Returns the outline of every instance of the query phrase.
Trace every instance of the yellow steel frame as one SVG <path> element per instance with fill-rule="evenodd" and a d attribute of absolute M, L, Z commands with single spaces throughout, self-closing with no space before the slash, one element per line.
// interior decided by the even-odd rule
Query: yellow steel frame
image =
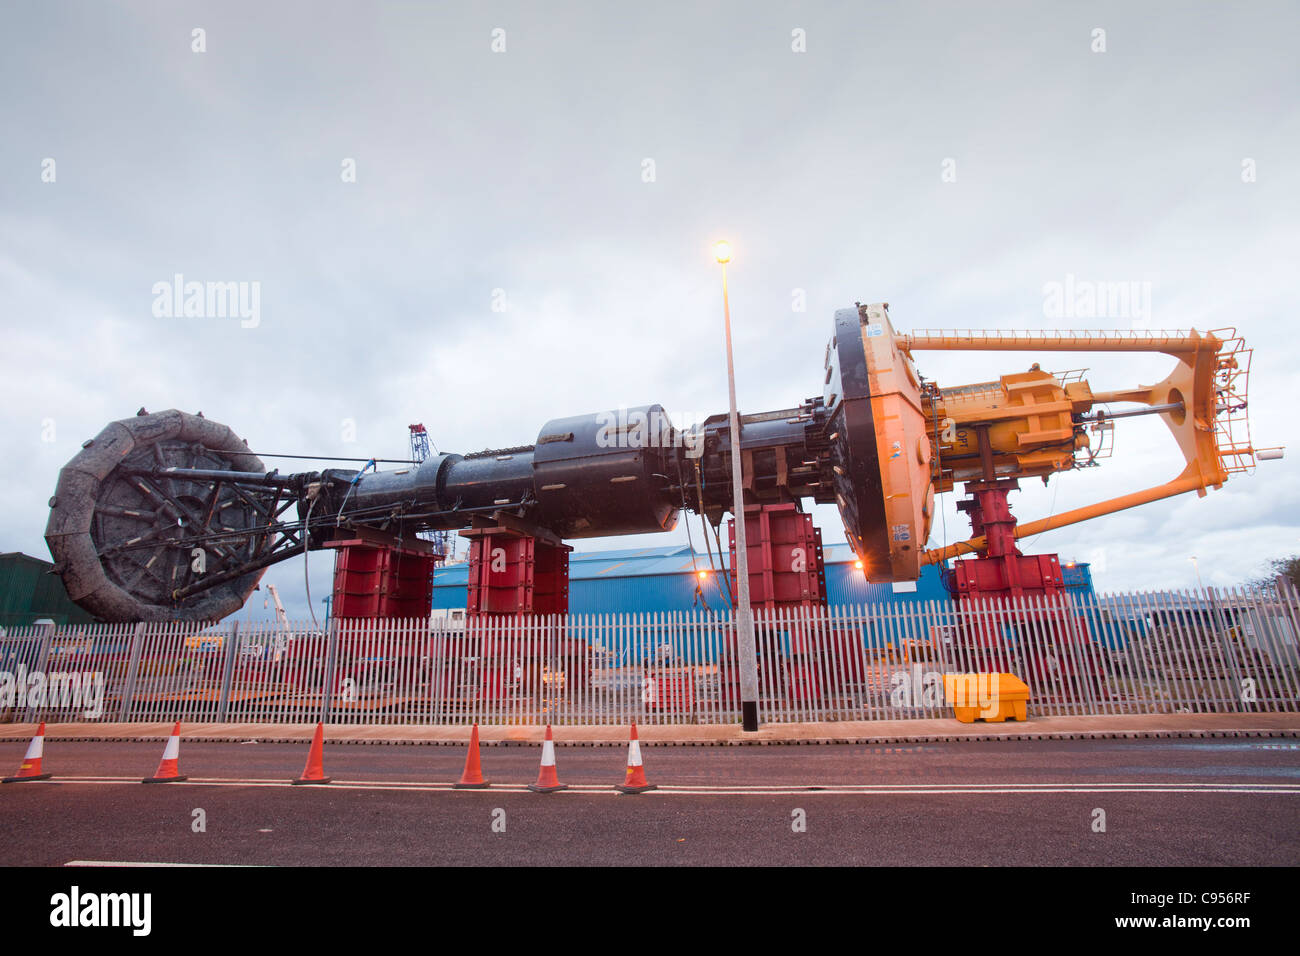
<path fill-rule="evenodd" d="M 1169 354 L 1178 362 L 1170 375 L 1156 385 L 1093 393 L 1085 382 L 1062 384 L 1036 366 L 1028 372 L 1006 376 L 986 388 L 940 389 L 930 408 L 931 440 L 938 443 L 938 460 L 942 463 L 945 435 L 956 437 L 963 424 L 989 424 L 996 473 L 1000 476 L 1045 475 L 1073 467 L 1073 448 L 1066 448 L 1075 434 L 1071 415 L 1111 401 L 1151 405 L 1180 404 L 1181 408 L 1158 413 L 1174 437 L 1185 460 L 1182 471 L 1166 483 L 1017 526 L 1016 537 L 1025 537 L 1183 493 L 1221 487 L 1230 474 L 1250 470 L 1256 463 L 1245 412 L 1251 353 L 1233 329 L 1210 332 L 1034 332 L 960 331 L 915 333 L 897 337 L 897 347 L 909 360 L 916 351 L 1012 351 L 1151 352 Z M 922 565 L 983 549 L 984 538 L 974 538 L 920 554 Z M 966 476 L 958 469 L 944 473 L 941 466 L 934 479 L 935 490 L 946 491 Z"/>

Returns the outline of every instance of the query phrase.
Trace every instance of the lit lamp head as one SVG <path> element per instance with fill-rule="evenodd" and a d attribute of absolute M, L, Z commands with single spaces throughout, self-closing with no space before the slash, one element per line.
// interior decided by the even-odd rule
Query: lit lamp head
<path fill-rule="evenodd" d="M 731 261 L 732 255 L 732 251 L 731 244 L 725 240 L 720 240 L 713 245 L 716 261 L 721 264 L 725 264 Z"/>

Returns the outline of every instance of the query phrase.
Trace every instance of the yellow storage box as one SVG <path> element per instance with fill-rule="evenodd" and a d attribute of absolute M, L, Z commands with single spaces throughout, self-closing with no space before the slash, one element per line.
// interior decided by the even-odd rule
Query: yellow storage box
<path fill-rule="evenodd" d="M 945 701 L 954 708 L 954 717 L 960 722 L 970 723 L 978 718 L 993 722 L 1001 722 L 1007 719 L 1026 720 L 1029 689 L 1026 683 L 1013 674 L 971 673 L 967 674 L 944 674 Z"/>

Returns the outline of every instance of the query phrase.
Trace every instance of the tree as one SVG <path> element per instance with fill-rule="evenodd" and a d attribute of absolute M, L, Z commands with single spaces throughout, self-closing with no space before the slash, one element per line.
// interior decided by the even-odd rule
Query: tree
<path fill-rule="evenodd" d="M 1277 577 L 1287 578 L 1293 586 L 1300 590 L 1300 555 L 1295 555 L 1282 559 L 1274 559 L 1268 563 L 1268 573 L 1261 577 L 1247 582 L 1253 587 L 1272 587 Z"/>

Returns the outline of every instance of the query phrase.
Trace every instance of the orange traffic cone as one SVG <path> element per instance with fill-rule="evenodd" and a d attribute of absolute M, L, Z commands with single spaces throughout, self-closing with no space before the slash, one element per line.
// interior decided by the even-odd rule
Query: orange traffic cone
<path fill-rule="evenodd" d="M 645 775 L 640 749 L 636 725 L 632 723 L 631 727 L 626 778 L 624 783 L 615 785 L 615 789 L 626 794 L 638 794 L 649 790 L 656 789 L 655 785 L 649 783 Z"/>
<path fill-rule="evenodd" d="M 314 784 L 326 784 L 330 782 L 330 778 L 324 776 L 323 769 L 323 723 L 318 722 L 313 738 L 306 765 L 301 777 L 291 781 L 293 785 Z"/>
<path fill-rule="evenodd" d="M 53 774 L 42 772 L 43 741 L 45 733 L 45 723 L 41 722 L 36 733 L 30 743 L 17 775 L 3 779 L 3 783 L 9 783 L 49 779 Z"/>
<path fill-rule="evenodd" d="M 179 775 L 178 768 L 179 745 L 180 739 L 180 722 L 176 721 L 172 733 L 165 747 L 163 755 L 155 775 L 142 781 L 144 783 L 160 783 L 185 781 L 187 777 Z"/>
<path fill-rule="evenodd" d="M 567 789 L 567 785 L 561 784 L 558 780 L 555 757 L 554 742 L 551 726 L 547 724 L 538 779 L 535 784 L 530 784 L 527 789 L 534 792 L 547 793 Z"/>
<path fill-rule="evenodd" d="M 472 728 L 466 762 L 462 776 L 459 781 L 453 784 L 453 788 L 462 789 L 484 789 L 490 786 L 489 782 L 484 779 L 481 770 L 479 746 L 479 732 L 477 722 Z"/>

